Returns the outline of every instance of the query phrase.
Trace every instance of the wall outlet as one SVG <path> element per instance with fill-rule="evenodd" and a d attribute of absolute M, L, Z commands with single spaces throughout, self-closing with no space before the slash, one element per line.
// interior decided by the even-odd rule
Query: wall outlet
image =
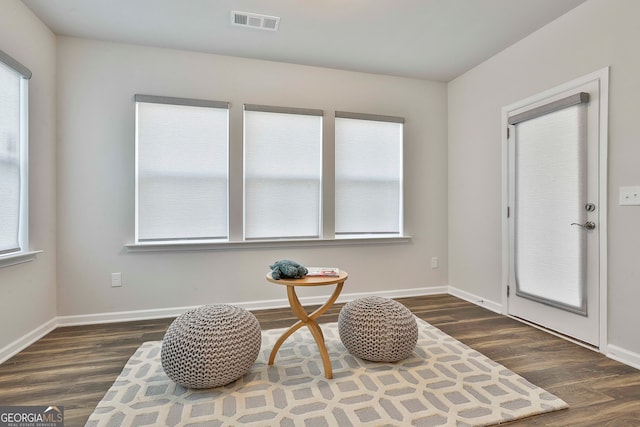
<path fill-rule="evenodd" d="M 431 260 L 431 268 L 433 268 L 434 269 L 439 267 L 439 261 L 438 257 L 432 257 Z"/>
<path fill-rule="evenodd" d="M 111 276 L 111 286 L 114 287 L 121 287 L 122 285 L 122 276 L 120 272 L 116 272 L 118 273 L 112 273 Z"/>
<path fill-rule="evenodd" d="M 619 205 L 640 205 L 640 186 L 628 186 L 626 187 L 620 187 L 620 200 Z"/>

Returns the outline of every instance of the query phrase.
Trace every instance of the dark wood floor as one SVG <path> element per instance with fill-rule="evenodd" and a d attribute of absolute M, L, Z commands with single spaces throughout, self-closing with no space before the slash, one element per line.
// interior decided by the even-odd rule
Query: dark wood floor
<path fill-rule="evenodd" d="M 617 427 L 640 426 L 640 371 L 609 359 L 597 353 L 449 295 L 440 295 L 400 299 L 413 313 L 452 336 L 563 399 L 571 405 L 569 409 L 509 423 L 508 426 L 606 426 Z M 68 427 L 82 426 L 138 346 L 145 341 L 161 340 L 172 319 L 60 328 L 52 332 L 0 366 L 0 405 L 61 405 L 65 407 L 65 420 Z M 294 323 L 295 319 L 288 309 L 254 311 L 263 329 L 285 327 Z M 336 305 L 321 317 L 320 322 L 336 321 L 341 305 Z"/>

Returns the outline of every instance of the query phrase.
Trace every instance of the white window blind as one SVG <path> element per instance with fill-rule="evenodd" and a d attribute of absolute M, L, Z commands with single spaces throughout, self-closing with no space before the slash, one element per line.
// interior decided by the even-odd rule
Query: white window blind
<path fill-rule="evenodd" d="M 322 111 L 245 105 L 244 118 L 244 224 L 245 239 L 316 238 L 320 236 L 321 209 L 322 129 Z"/>
<path fill-rule="evenodd" d="M 403 164 L 402 160 L 403 140 L 403 119 L 399 118 L 348 113 L 336 112 L 335 127 L 335 229 L 336 237 L 343 237 L 369 235 L 400 235 L 402 231 L 402 188 Z"/>
<path fill-rule="evenodd" d="M 137 241 L 224 240 L 228 238 L 228 152 L 229 132 L 228 103 L 220 102 L 136 95 L 136 193 Z"/>
<path fill-rule="evenodd" d="M 586 199 L 586 104 L 579 104 L 524 121 L 516 125 L 515 176 L 515 263 L 517 282 L 517 291 L 547 301 L 570 307 L 582 308 L 584 296 L 585 267 L 583 253 L 586 249 L 586 233 L 577 227 L 571 227 L 571 223 L 584 223 L 586 219 L 585 203 Z"/>
<path fill-rule="evenodd" d="M 0 50 L 0 255 L 19 253 L 27 250 L 28 243 L 27 238 L 28 216 L 27 207 L 28 195 L 27 150 L 27 82 L 31 75 L 30 71 Z"/>

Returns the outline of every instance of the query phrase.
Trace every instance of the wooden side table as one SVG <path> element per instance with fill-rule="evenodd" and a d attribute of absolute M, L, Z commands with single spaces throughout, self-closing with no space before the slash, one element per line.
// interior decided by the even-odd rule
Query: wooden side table
<path fill-rule="evenodd" d="M 270 355 L 268 364 L 273 365 L 278 350 L 288 337 L 303 326 L 306 325 L 309 329 L 317 344 L 322 360 L 326 378 L 330 379 L 333 377 L 331 364 L 324 340 L 322 331 L 315 319 L 328 310 L 336 301 L 348 276 L 347 272 L 340 270 L 339 276 L 322 276 L 306 277 L 298 279 L 286 279 L 282 278 L 278 280 L 273 279 L 270 271 L 265 277 L 270 283 L 287 286 L 287 294 L 290 305 L 292 311 L 300 320 L 283 333 L 281 337 L 277 340 Z M 295 287 L 323 286 L 336 284 L 335 290 L 326 303 L 309 315 L 300 302 L 296 294 Z"/>

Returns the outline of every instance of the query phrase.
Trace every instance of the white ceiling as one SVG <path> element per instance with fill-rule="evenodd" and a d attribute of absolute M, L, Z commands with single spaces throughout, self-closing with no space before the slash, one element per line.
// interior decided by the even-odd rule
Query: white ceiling
<path fill-rule="evenodd" d="M 333 68 L 444 81 L 449 81 L 577 6 L 586 0 L 22 0 L 55 34 L 118 42 L 170 48 Z M 231 26 L 231 10 L 281 16 L 279 32 L 274 32 Z"/>

